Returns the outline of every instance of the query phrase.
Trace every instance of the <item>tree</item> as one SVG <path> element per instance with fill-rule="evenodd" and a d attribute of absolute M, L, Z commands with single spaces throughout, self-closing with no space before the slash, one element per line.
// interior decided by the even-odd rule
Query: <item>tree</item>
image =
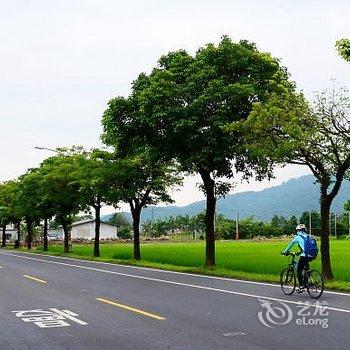
<path fill-rule="evenodd" d="M 348 228 L 349 235 L 350 233 L 350 198 L 348 201 L 344 203 L 344 208 L 345 212 L 343 216 L 345 218 L 346 216 L 347 220 Z"/>
<path fill-rule="evenodd" d="M 304 211 L 306 212 L 303 212 L 299 220 L 300 224 L 304 224 L 309 230 L 309 217 L 310 215 L 308 211 Z"/>
<path fill-rule="evenodd" d="M 272 227 L 281 228 L 283 229 L 286 225 L 287 221 L 283 216 L 274 215 L 271 220 L 271 225 Z"/>
<path fill-rule="evenodd" d="M 344 210 L 346 211 L 350 211 L 350 198 L 348 201 L 344 203 Z"/>
<path fill-rule="evenodd" d="M 296 227 L 298 223 L 298 220 L 296 216 L 294 215 L 292 215 L 289 219 L 284 230 L 285 233 L 290 234 L 294 232 L 295 232 Z"/>
<path fill-rule="evenodd" d="M 40 212 L 38 206 L 39 197 L 38 194 L 38 190 L 39 186 L 37 174 L 38 174 L 37 169 L 30 169 L 27 173 L 23 175 L 19 178 L 18 189 L 18 200 L 19 210 L 26 224 L 27 236 L 27 248 L 30 250 L 32 247 L 33 236 L 34 226 L 40 222 Z"/>
<path fill-rule="evenodd" d="M 321 231 L 320 229 L 321 223 L 321 217 L 319 213 L 320 212 L 314 211 L 305 211 L 307 212 L 303 212 L 300 218 L 299 222 L 303 224 L 309 229 L 310 222 L 311 220 L 311 230 L 309 233 L 316 235 L 320 235 Z"/>
<path fill-rule="evenodd" d="M 19 248 L 21 240 L 21 222 L 23 218 L 23 208 L 20 197 L 20 182 L 16 180 L 13 181 L 8 181 L 4 183 L 0 184 L 0 222 L 3 232 L 3 246 L 7 245 L 6 244 L 6 225 L 12 223 L 16 226 L 17 230 L 17 238 L 15 241 L 15 248 Z"/>
<path fill-rule="evenodd" d="M 117 228 L 130 226 L 131 224 L 127 217 L 122 213 L 117 212 L 113 214 L 108 221 L 111 224 L 115 225 Z"/>
<path fill-rule="evenodd" d="M 138 129 L 141 127 L 135 124 L 138 119 L 133 117 L 138 114 L 143 114 L 140 104 L 136 95 L 127 99 L 120 97 L 115 98 L 109 102 L 107 110 L 104 112 L 102 120 L 104 131 L 102 138 L 105 144 L 113 147 L 115 151 L 113 167 L 115 182 L 114 187 L 118 192 L 122 201 L 129 204 L 133 221 L 134 259 L 141 260 L 140 243 L 140 221 L 142 209 L 150 205 L 154 205 L 161 202 L 170 204 L 172 200 L 168 192 L 170 188 L 180 184 L 182 179 L 179 175 L 179 171 L 172 159 L 166 159 L 155 150 L 142 140 L 142 131 Z M 140 80 L 137 84 L 141 86 Z"/>
<path fill-rule="evenodd" d="M 128 99 L 120 97 L 110 102 L 110 112 L 104 115 L 104 125 L 113 123 L 115 130 L 129 130 L 130 137 L 118 141 L 118 147 L 124 149 L 136 144 L 149 144 L 157 159 L 175 160 L 186 174 L 200 174 L 203 184 L 202 188 L 206 196 L 206 266 L 215 266 L 215 250 L 214 217 L 217 198 L 227 193 L 231 188 L 230 184 L 221 181 L 222 177 L 230 178 L 234 176 L 233 165 L 248 178 L 255 169 L 260 179 L 265 173 L 264 162 L 252 161 L 248 162 L 244 157 L 246 152 L 240 145 L 240 136 L 225 127 L 234 121 L 247 118 L 252 108 L 253 102 L 268 100 L 272 92 L 280 93 L 295 87 L 288 80 L 288 74 L 270 54 L 259 52 L 254 44 L 244 41 L 233 43 L 227 36 L 217 46 L 210 44 L 200 50 L 193 56 L 182 50 L 170 53 L 160 58 L 158 67 L 154 69 L 150 75 L 141 74 L 133 84 L 133 92 Z"/>
<path fill-rule="evenodd" d="M 114 168 L 114 187 L 118 193 L 118 197 L 124 202 L 129 204 L 133 221 L 134 259 L 141 260 L 140 241 L 140 222 L 142 209 L 150 205 L 154 205 L 160 202 L 171 203 L 172 199 L 168 193 L 168 189 L 179 184 L 181 179 L 177 174 L 175 169 L 168 165 L 155 161 L 146 149 L 145 151 L 132 158 L 124 158 L 116 160 Z"/>
<path fill-rule="evenodd" d="M 341 39 L 336 42 L 336 47 L 338 51 L 338 52 L 345 60 L 350 61 L 350 39 Z"/>
<path fill-rule="evenodd" d="M 110 160 L 110 153 L 96 149 L 90 152 L 80 152 L 75 156 L 77 164 L 75 176 L 79 184 L 79 190 L 87 205 L 91 206 L 95 212 L 95 223 L 94 254 L 95 258 L 100 256 L 99 240 L 100 241 L 101 208 L 103 204 L 111 205 L 115 205 L 119 202 L 118 191 L 113 190 L 113 185 L 115 181 L 114 174 L 111 172 L 114 165 Z"/>
<path fill-rule="evenodd" d="M 81 151 L 81 147 L 74 147 L 71 149 L 57 149 L 58 154 L 43 161 L 40 167 L 40 171 L 42 175 L 42 187 L 45 202 L 49 202 L 57 220 L 62 226 L 64 233 L 64 252 L 69 254 L 71 247 L 71 226 L 75 215 L 88 208 L 80 191 L 80 186 L 76 176 L 78 164 L 76 154 Z"/>
<path fill-rule="evenodd" d="M 34 226 L 38 224 L 43 220 L 43 250 L 48 251 L 48 221 L 54 216 L 54 209 L 49 199 L 45 195 L 45 188 L 43 184 L 43 181 L 45 173 L 42 167 L 31 169 L 19 178 L 17 205 L 18 209 L 25 220 L 27 229 L 27 246 L 29 250 L 31 248 Z"/>
<path fill-rule="evenodd" d="M 221 214 L 217 216 L 215 231 L 216 231 L 216 235 L 220 237 L 222 239 L 235 239 L 236 222 L 233 220 L 227 218 L 223 215 Z"/>
<path fill-rule="evenodd" d="M 1 247 L 6 247 L 6 228 L 8 220 L 7 209 L 5 195 L 5 184 L 0 183 L 0 226 L 2 230 L 2 243 Z"/>
<path fill-rule="evenodd" d="M 6 183 L 8 188 L 8 196 L 7 201 L 8 205 L 8 209 L 10 213 L 11 221 L 15 226 L 17 230 L 17 239 L 15 240 L 14 247 L 15 249 L 20 248 L 21 242 L 21 225 L 23 218 L 21 211 L 19 197 L 19 193 L 18 189 L 19 187 L 19 183 L 18 179 L 13 181 L 9 181 Z"/>
<path fill-rule="evenodd" d="M 293 94 L 276 96 L 266 104 L 256 103 L 253 111 L 243 127 L 246 132 L 246 146 L 254 153 L 266 156 L 267 162 L 284 164 L 288 163 L 305 165 L 309 167 L 320 187 L 321 237 L 322 271 L 326 279 L 333 279 L 329 247 L 329 229 L 330 207 L 340 188 L 350 166 L 350 150 L 348 146 L 350 141 L 350 106 L 349 91 L 343 88 L 338 90 L 334 88 L 332 91 L 320 93 L 313 104 L 309 107 L 302 95 Z"/>
<path fill-rule="evenodd" d="M 86 213 L 88 214 L 79 215 L 75 216 L 73 220 L 74 223 L 77 222 L 88 220 L 92 220 L 94 218 L 92 214 Z"/>
<path fill-rule="evenodd" d="M 0 184 L 0 226 L 2 230 L 2 247 L 6 247 L 6 226 L 11 223 L 16 221 L 16 212 L 13 205 L 15 195 L 16 181 L 8 181 Z"/>
<path fill-rule="evenodd" d="M 144 223 L 143 227 L 143 231 L 145 235 L 152 237 L 159 237 L 167 235 L 170 229 L 169 226 L 169 221 L 166 219 L 156 219 L 154 220 L 149 220 Z"/>
<path fill-rule="evenodd" d="M 147 220 L 143 225 L 143 231 L 145 235 L 153 237 L 158 237 L 162 235 L 166 235 L 170 233 L 191 233 L 194 239 L 196 233 L 204 234 L 205 226 L 205 214 L 200 213 L 194 216 L 185 215 L 171 216 L 163 219 Z M 218 234 L 225 238 L 227 231 L 225 231 L 225 227 L 226 221 L 232 221 L 225 218 L 220 214 L 217 221 L 217 230 Z"/>

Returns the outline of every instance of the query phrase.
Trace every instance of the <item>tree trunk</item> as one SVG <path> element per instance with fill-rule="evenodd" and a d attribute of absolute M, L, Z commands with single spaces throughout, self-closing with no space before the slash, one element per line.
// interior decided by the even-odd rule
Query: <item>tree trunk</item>
<path fill-rule="evenodd" d="M 215 267 L 215 229 L 214 225 L 216 204 L 215 189 L 215 181 L 212 179 L 209 171 L 202 170 L 200 174 L 202 178 L 205 190 L 206 198 L 206 214 L 205 218 L 206 248 L 206 256 L 205 267 Z"/>
<path fill-rule="evenodd" d="M 329 280 L 333 279 L 333 275 L 331 265 L 330 255 L 329 232 L 329 227 L 330 211 L 331 201 L 328 197 L 322 196 L 321 197 L 321 241 L 322 269 L 322 273 L 325 279 Z"/>
<path fill-rule="evenodd" d="M 6 247 L 6 225 L 3 225 L 2 230 L 2 243 L 1 247 Z"/>
<path fill-rule="evenodd" d="M 64 234 L 64 253 L 70 253 L 71 251 L 71 225 L 64 221 L 65 222 L 61 223 L 63 228 Z"/>
<path fill-rule="evenodd" d="M 140 243 L 140 224 L 141 208 L 137 206 L 133 207 L 134 206 L 131 206 L 131 210 L 133 219 L 133 224 L 134 244 L 134 259 L 137 260 L 141 260 Z"/>
<path fill-rule="evenodd" d="M 14 248 L 16 249 L 20 248 L 21 236 L 21 231 L 20 231 L 21 229 L 20 228 L 21 222 L 19 221 L 16 226 L 17 226 L 17 240 L 15 242 Z"/>
<path fill-rule="evenodd" d="M 27 232 L 27 246 L 28 250 L 31 250 L 32 246 L 32 240 L 33 236 L 32 238 L 33 232 L 33 223 L 30 221 L 26 220 Z"/>
<path fill-rule="evenodd" d="M 44 223 L 43 240 L 44 240 L 43 245 L 43 249 L 45 252 L 48 251 L 48 219 L 46 218 L 44 219 Z"/>
<path fill-rule="evenodd" d="M 100 255 L 100 249 L 99 245 L 100 241 L 100 209 L 101 209 L 100 205 L 97 205 L 94 207 L 95 211 L 95 230 L 94 249 L 94 257 L 99 257 Z"/>

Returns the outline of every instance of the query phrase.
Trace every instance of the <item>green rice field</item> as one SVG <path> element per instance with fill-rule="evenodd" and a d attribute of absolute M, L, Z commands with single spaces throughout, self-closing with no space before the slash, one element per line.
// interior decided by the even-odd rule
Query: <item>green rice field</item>
<path fill-rule="evenodd" d="M 94 260 L 161 268 L 172 270 L 200 273 L 238 278 L 271 281 L 278 281 L 278 276 L 282 268 L 288 264 L 289 258 L 281 255 L 280 253 L 289 241 L 263 241 L 259 242 L 249 241 L 218 241 L 216 245 L 216 268 L 212 270 L 204 269 L 205 247 L 205 242 L 187 243 L 146 243 L 141 245 L 142 260 L 138 263 L 132 259 L 133 249 L 132 244 L 101 244 L 101 257 Z M 328 284 L 328 287 L 341 289 L 350 290 L 350 240 L 344 239 L 342 240 L 331 240 L 331 249 L 332 265 L 335 278 L 334 282 Z M 86 259 L 92 259 L 93 244 L 89 244 L 73 245 L 72 253 L 67 256 Z M 49 254 L 62 255 L 63 245 L 50 246 Z M 312 264 L 312 268 L 321 270 L 320 255 Z M 43 252 L 39 246 L 34 252 Z"/>

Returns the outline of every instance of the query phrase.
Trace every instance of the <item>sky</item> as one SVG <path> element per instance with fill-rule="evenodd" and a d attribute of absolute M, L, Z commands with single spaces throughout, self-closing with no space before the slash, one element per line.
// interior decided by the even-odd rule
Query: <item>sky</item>
<path fill-rule="evenodd" d="M 229 35 L 234 41 L 245 39 L 255 42 L 261 51 L 267 51 L 281 60 L 282 65 L 287 67 L 298 87 L 311 99 L 314 93 L 331 86 L 331 79 L 336 79 L 338 83 L 350 87 L 350 64 L 340 59 L 333 47 L 337 39 L 350 36 L 350 1 L 296 0 L 254 0 L 172 0 L 130 0 L 126 1 L 110 0 L 0 0 L 0 181 L 15 178 L 24 173 L 28 168 L 38 166 L 43 159 L 51 155 L 49 151 L 36 151 L 35 146 L 54 148 L 60 146 L 82 145 L 87 148 L 100 146 L 101 116 L 111 98 L 120 95 L 127 96 L 130 91 L 130 85 L 140 72 L 149 72 L 156 64 L 160 56 L 172 50 L 185 49 L 193 53 L 200 47 L 210 42 L 217 43 L 222 35 Z M 283 169 L 276 169 L 276 178 L 271 181 L 241 183 L 238 176 L 233 192 L 262 189 L 308 173 L 308 169 L 297 166 L 289 166 Z M 205 198 L 196 186 L 199 177 L 190 177 L 185 180 L 183 187 L 173 192 L 176 204 L 183 205 Z"/>

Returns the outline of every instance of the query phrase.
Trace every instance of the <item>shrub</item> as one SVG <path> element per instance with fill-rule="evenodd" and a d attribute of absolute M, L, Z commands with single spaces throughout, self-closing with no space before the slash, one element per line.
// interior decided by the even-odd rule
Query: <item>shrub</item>
<path fill-rule="evenodd" d="M 132 233 L 131 235 L 132 230 L 131 226 L 123 226 L 118 229 L 118 237 L 121 239 L 128 239 L 132 238 Z"/>

